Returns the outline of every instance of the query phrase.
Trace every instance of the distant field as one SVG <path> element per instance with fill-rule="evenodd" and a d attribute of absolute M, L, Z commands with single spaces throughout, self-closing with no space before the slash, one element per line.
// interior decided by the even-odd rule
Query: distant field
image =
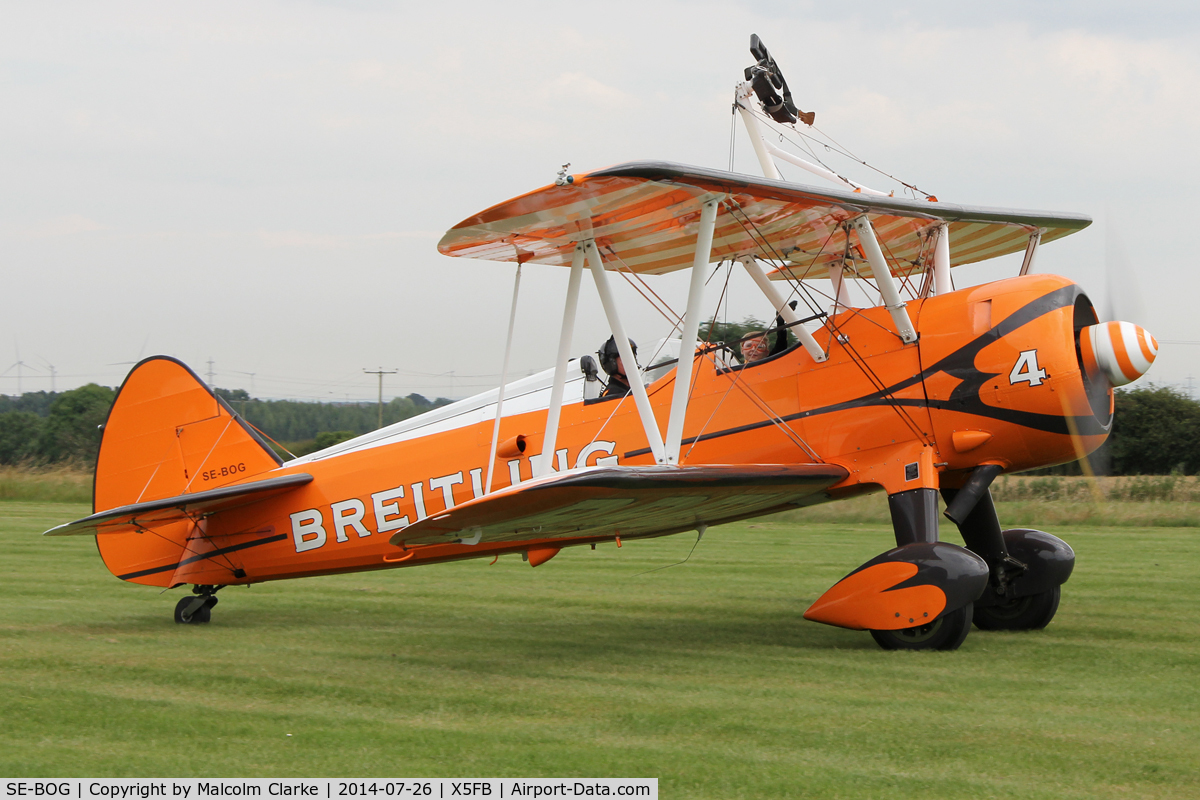
<path fill-rule="evenodd" d="M 994 483 L 992 491 L 1005 527 L 1063 525 L 1166 527 L 1183 526 L 1200 527 L 1200 479 L 1188 476 L 1141 476 L 1110 478 L 1003 476 Z M 0 500 L 91 503 L 92 472 L 70 467 L 35 469 L 0 466 Z M 780 520 L 840 523 L 889 523 L 888 506 L 881 496 L 870 496 L 782 514 Z"/>
<path fill-rule="evenodd" d="M 893 542 L 887 525 L 773 520 L 711 529 L 687 565 L 638 575 L 683 558 L 694 536 L 569 550 L 535 571 L 515 558 L 226 589 L 209 626 L 176 626 L 169 617 L 179 594 L 119 583 L 106 572 L 90 539 L 44 539 L 39 531 L 88 512 L 89 506 L 4 502 L 0 511 L 0 771 L 9 776 L 658 776 L 663 798 L 889 797 L 1153 798 L 1200 796 L 1200 710 L 1195 697 L 1200 678 L 1200 541 L 1194 528 L 1051 528 L 1074 546 L 1080 559 L 1057 618 L 1045 632 L 972 634 L 954 653 L 890 653 L 877 649 L 868 635 L 804 622 L 800 614 L 828 585 Z"/>
<path fill-rule="evenodd" d="M 1192 476 L 1138 476 L 1097 478 L 1047 476 L 1041 477 L 1017 475 L 999 477 L 991 487 L 1003 527 L 1087 526 L 1152 527 L 1200 527 L 1200 479 Z M 871 495 L 779 515 L 778 519 L 799 522 L 872 523 L 889 524 L 888 504 L 882 495 Z"/>
<path fill-rule="evenodd" d="M 93 480 L 91 471 L 73 467 L 53 467 L 38 469 L 7 466 L 0 466 L 0 501 L 20 500 L 35 502 L 80 503 L 91 504 Z"/>

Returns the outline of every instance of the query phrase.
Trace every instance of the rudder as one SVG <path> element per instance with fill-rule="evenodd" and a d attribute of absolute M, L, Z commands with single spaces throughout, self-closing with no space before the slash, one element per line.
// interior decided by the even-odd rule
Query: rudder
<path fill-rule="evenodd" d="M 119 390 L 104 426 L 95 474 L 93 509 L 94 513 L 121 505 L 163 498 L 239 482 L 279 466 L 283 462 L 187 366 L 172 357 L 154 356 L 135 365 Z"/>
<path fill-rule="evenodd" d="M 280 458 L 183 363 L 171 357 L 153 356 L 136 365 L 121 386 L 106 420 L 95 470 L 93 512 L 210 489 L 244 481 L 282 465 Z M 98 546 L 107 567 L 116 575 L 124 577 L 140 566 L 183 552 L 195 526 L 190 522 L 178 522 L 155 527 L 152 535 L 136 533 L 98 535 Z M 147 579 L 125 578 L 158 586 L 171 576 L 158 573 Z"/>

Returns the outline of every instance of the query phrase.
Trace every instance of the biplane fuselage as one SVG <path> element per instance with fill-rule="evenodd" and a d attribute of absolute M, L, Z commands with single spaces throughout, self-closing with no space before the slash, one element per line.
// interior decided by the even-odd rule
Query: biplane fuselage
<path fill-rule="evenodd" d="M 829 322 L 828 360 L 818 364 L 799 346 L 758 363 L 728 367 L 703 347 L 698 351 L 680 458 L 683 465 L 792 464 L 823 463 L 844 469 L 845 477 L 802 502 L 818 503 L 880 488 L 888 493 L 961 484 L 969 469 L 991 462 L 1011 471 L 1071 460 L 1100 444 L 1107 432 L 1111 391 L 1093 412 L 1074 345 L 1076 327 L 1095 321 L 1077 285 L 1056 276 L 1031 274 L 907 304 L 920 335 L 918 343 L 903 345 L 882 308 L 846 309 Z M 310 575 L 399 567 L 631 538 L 617 529 L 570 538 L 541 539 L 531 530 L 527 538 L 474 544 L 413 544 L 399 548 L 388 541 L 411 524 L 483 495 L 493 425 L 469 421 L 444 420 L 437 431 L 389 442 L 385 434 L 341 454 L 317 454 L 270 470 L 270 478 L 307 472 L 314 480 L 286 493 L 204 518 L 204 537 L 186 559 L 168 544 L 155 553 L 140 532 L 98 536 L 105 560 L 119 577 L 143 584 L 244 584 Z M 628 397 L 564 403 L 555 456 L 555 468 L 655 464 L 635 408 Z M 548 414 L 544 407 L 503 417 L 499 439 L 510 444 L 495 460 L 493 487 L 532 479 L 533 457 L 540 453 Z M 193 492 L 234 485 L 251 477 L 238 452 L 220 453 L 188 452 L 171 468 L 183 470 Z M 130 469 L 127 484 L 113 477 L 97 484 L 97 509 L 118 505 L 146 491 L 145 470 Z M 664 428 L 676 373 L 673 368 L 646 388 L 660 426 Z M 186 537 L 193 520 L 182 520 L 176 533 L 160 530 L 163 541 Z M 165 359 L 158 368 L 170 374 L 186 368 Z M 524 453 L 514 447 L 518 436 L 524 439 Z"/>

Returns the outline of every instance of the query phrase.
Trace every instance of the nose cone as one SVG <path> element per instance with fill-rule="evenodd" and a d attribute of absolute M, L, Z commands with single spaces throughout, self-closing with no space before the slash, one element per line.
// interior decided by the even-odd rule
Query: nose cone
<path fill-rule="evenodd" d="M 1080 330 L 1080 347 L 1083 364 L 1090 378 L 1097 380 L 1102 376 L 1114 387 L 1128 384 L 1142 376 L 1154 361 L 1158 351 L 1158 341 L 1143 328 L 1130 322 L 1112 321 L 1086 327 Z"/>

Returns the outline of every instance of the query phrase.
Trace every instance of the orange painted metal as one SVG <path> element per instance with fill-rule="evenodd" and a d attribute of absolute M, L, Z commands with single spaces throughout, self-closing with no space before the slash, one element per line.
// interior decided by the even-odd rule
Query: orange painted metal
<path fill-rule="evenodd" d="M 497 458 L 518 458 L 524 454 L 527 448 L 526 437 L 520 434 L 498 444 L 497 453 Z"/>
<path fill-rule="evenodd" d="M 905 562 L 886 562 L 873 565 L 857 571 L 840 581 L 823 594 L 803 615 L 808 620 L 856 630 L 898 630 L 933 621 L 946 605 L 946 595 L 938 587 L 926 584 L 896 589 L 891 588 L 914 576 L 918 571 L 917 565 Z"/>
<path fill-rule="evenodd" d="M 105 424 L 94 484 L 93 509 L 97 511 L 138 502 L 241 483 L 279 467 L 279 462 L 185 366 L 171 359 L 150 359 L 135 368 L 125 382 Z M 202 526 L 188 519 L 130 533 L 115 533 L 98 536 L 98 549 L 111 572 L 133 582 L 161 586 L 204 581 L 191 579 L 211 569 L 209 559 L 196 557 L 213 549 L 192 540 L 202 538 Z M 263 536 L 272 524 L 254 526 L 239 538 Z"/>
<path fill-rule="evenodd" d="M 952 444 L 956 452 L 961 453 L 965 453 L 975 449 L 988 441 L 992 438 L 992 434 L 986 431 L 970 430 L 964 431 L 954 431 L 952 434 Z"/>
<path fill-rule="evenodd" d="M 1073 309 L 1081 290 L 1063 277 L 1031 274 L 907 304 L 920 335 L 919 344 L 904 345 L 895 334 L 885 308 L 853 309 L 841 312 L 815 334 L 830 357 L 818 364 L 800 347 L 746 367 L 722 368 L 711 353 L 698 355 L 680 459 L 684 465 L 833 463 L 845 468 L 849 476 L 815 501 L 881 488 L 888 492 L 959 485 L 980 462 L 1019 470 L 1077 459 L 1072 430 L 1086 452 L 1103 443 L 1109 420 L 1097 418 L 1089 404 L 1075 351 Z M 403 551 L 387 541 L 401 527 L 477 496 L 483 491 L 473 476 L 486 473 L 492 432 L 491 420 L 295 464 L 278 466 L 256 440 L 217 403 L 194 375 L 173 361 L 151 361 L 135 369 L 121 391 L 107 426 L 97 473 L 96 509 L 179 494 L 182 490 L 301 473 L 312 474 L 312 483 L 206 517 L 202 525 L 189 521 L 98 537 L 106 565 L 118 576 L 141 584 L 244 584 L 303 576 L 402 567 L 620 539 L 616 537 L 568 539 L 414 545 Z M 600 458 L 615 458 L 621 466 L 652 465 L 653 459 L 631 398 L 565 404 L 557 444 L 570 466 L 595 465 Z M 495 464 L 495 489 L 531 478 L 531 457 L 541 450 L 547 413 L 545 409 L 504 417 L 500 440 L 526 436 L 526 453 Z M 647 387 L 659 430 L 665 429 L 674 381 L 673 370 Z M 1011 381 L 1019 359 L 1032 349 L 1045 379 Z M 964 453 L 953 445 L 955 432 L 985 427 L 993 436 Z M 987 304 L 989 320 L 982 330 L 974 330 L 979 304 Z"/>
<path fill-rule="evenodd" d="M 527 560 L 531 567 L 536 567 L 548 561 L 560 552 L 560 548 L 554 547 L 531 547 L 526 551 L 527 555 Z"/>

